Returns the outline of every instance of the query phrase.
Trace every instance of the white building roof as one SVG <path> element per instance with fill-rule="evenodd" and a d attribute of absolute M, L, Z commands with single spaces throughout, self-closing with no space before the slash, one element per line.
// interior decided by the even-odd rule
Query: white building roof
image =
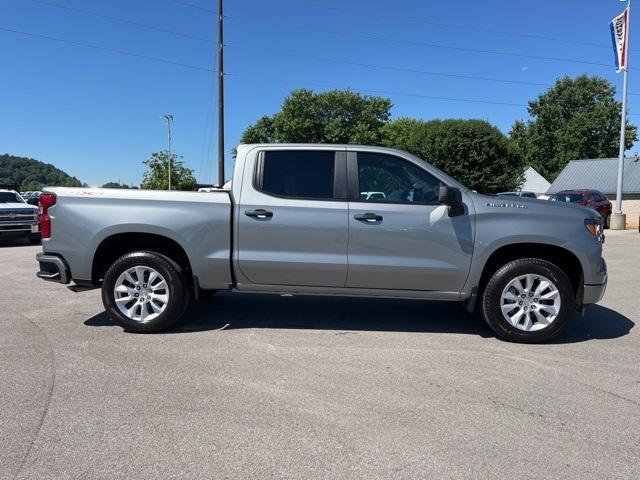
<path fill-rule="evenodd" d="M 524 171 L 525 180 L 521 188 L 522 191 L 530 191 L 539 194 L 546 193 L 550 186 L 552 184 L 546 180 L 542 175 L 530 166 Z"/>

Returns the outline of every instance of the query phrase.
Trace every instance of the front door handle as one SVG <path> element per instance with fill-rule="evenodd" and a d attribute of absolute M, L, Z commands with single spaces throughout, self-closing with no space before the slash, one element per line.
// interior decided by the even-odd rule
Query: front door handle
<path fill-rule="evenodd" d="M 358 214 L 354 215 L 354 219 L 365 222 L 370 223 L 380 222 L 383 220 L 383 216 L 375 214 L 376 213 L 365 213 L 363 214 Z"/>
<path fill-rule="evenodd" d="M 246 210 L 245 213 L 247 216 L 260 219 L 265 219 L 273 217 L 273 213 L 264 209 L 256 209 L 254 210 Z"/>

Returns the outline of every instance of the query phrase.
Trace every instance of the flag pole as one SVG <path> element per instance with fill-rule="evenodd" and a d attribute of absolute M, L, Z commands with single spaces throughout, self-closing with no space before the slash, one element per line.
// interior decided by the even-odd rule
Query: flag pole
<path fill-rule="evenodd" d="M 614 220 L 611 225 L 613 229 L 620 229 L 622 230 L 626 228 L 626 217 L 623 213 L 622 206 L 623 178 L 624 162 L 626 146 L 626 133 L 628 85 L 628 79 L 629 35 L 629 31 L 631 11 L 631 0 L 627 0 L 627 15 L 625 29 L 625 66 L 623 76 L 623 91 L 621 121 L 621 129 L 619 153 L 617 182 L 616 195 L 616 208 L 614 214 Z"/>

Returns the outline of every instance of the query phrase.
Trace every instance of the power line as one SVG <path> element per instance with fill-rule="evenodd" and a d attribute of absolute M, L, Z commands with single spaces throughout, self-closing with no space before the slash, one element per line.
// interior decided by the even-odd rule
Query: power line
<path fill-rule="evenodd" d="M 316 32 L 349 37 L 404 44 L 433 48 L 440 48 L 477 53 L 519 57 L 550 61 L 566 62 L 609 67 L 607 64 L 569 59 L 522 54 L 513 52 L 504 52 L 488 50 L 473 49 L 421 42 L 412 41 L 362 34 L 321 29 L 313 27 L 301 27 L 306 31 L 311 30 Z M 53 3 L 43 0 L 32 0 L 33 2 L 86 15 L 107 19 L 165 33 L 211 44 L 216 43 L 212 40 L 198 36 L 184 33 L 144 23 L 95 12 Z M 170 0 L 176 3 L 202 10 L 215 13 L 216 11 L 177 0 Z M 505 81 L 494 79 L 503 83 L 518 83 L 542 86 L 547 86 L 547 84 L 532 82 Z M 418 73 L 447 76 L 437 72 L 424 72 L 414 71 Z M 396 69 L 391 67 L 375 66 L 381 68 Z M 240 17 L 225 17 L 234 20 Z"/>
<path fill-rule="evenodd" d="M 496 82 L 540 86 L 548 86 L 550 85 L 538 82 L 521 81 L 501 79 L 464 75 L 449 74 L 440 72 L 427 71 L 380 65 L 367 64 L 355 62 L 341 61 L 324 58 L 289 54 L 281 52 L 272 51 L 271 53 L 278 55 L 285 55 L 300 58 L 336 63 L 347 64 L 365 67 L 401 71 L 429 75 L 456 78 L 490 81 Z M 32 0 L 32 2 L 77 13 L 106 19 L 131 25 L 195 40 L 211 44 L 215 43 L 214 41 L 206 38 L 175 31 L 139 22 L 95 12 L 67 6 L 54 3 L 43 0 Z M 184 4 L 184 2 L 178 2 L 179 3 Z"/>
<path fill-rule="evenodd" d="M 404 96 L 417 98 L 468 103 L 476 103 L 497 105 L 521 107 L 527 107 L 527 104 L 522 104 L 481 99 L 473 99 L 452 97 L 436 96 L 402 92 L 351 87 L 347 87 L 346 89 L 377 94 Z M 344 89 L 346 87 L 329 84 L 286 79 L 249 74 L 239 73 L 226 73 L 228 75 L 287 83 L 298 85 L 311 85 L 325 88 L 340 89 Z"/>
<path fill-rule="evenodd" d="M 545 83 L 506 79 L 468 75 L 423 70 L 378 64 L 374 64 L 366 63 L 322 57 L 303 55 L 267 49 L 241 46 L 234 44 L 225 46 L 232 48 L 249 49 L 259 51 L 265 53 L 288 57 L 340 64 L 357 66 L 367 68 L 388 70 L 451 78 L 456 78 L 468 80 L 475 80 L 502 83 L 527 85 L 547 87 L 551 85 Z"/>
<path fill-rule="evenodd" d="M 448 45 L 426 42 L 414 41 L 387 37 L 383 37 L 372 35 L 321 29 L 310 26 L 297 26 L 287 24 L 287 28 L 309 31 L 346 37 L 363 39 L 398 44 L 429 48 L 441 49 L 466 52 L 478 54 L 484 54 L 549 61 L 587 65 L 612 68 L 610 64 L 571 59 L 567 58 L 532 55 L 514 52 L 508 52 L 492 50 L 487 50 L 464 47 L 459 47 Z M 241 19 L 241 17 L 234 16 L 230 16 L 229 19 Z"/>
<path fill-rule="evenodd" d="M 216 71 L 210 68 L 187 64 L 164 59 L 91 44 L 54 37 L 36 33 L 0 27 L 0 31 L 6 32 L 77 46 L 118 54 L 132 57 L 201 71 L 217 73 Z M 436 100 L 499 105 L 508 106 L 526 107 L 528 105 L 508 102 L 504 102 L 481 99 L 472 99 L 426 95 L 394 91 L 368 89 L 364 88 L 358 88 L 354 90 L 378 94 L 403 96 Z M 225 75 L 230 75 L 268 80 L 300 85 L 309 85 L 330 88 L 340 89 L 345 87 L 328 84 L 312 82 L 293 81 L 289 79 L 282 79 L 238 73 L 225 73 Z M 635 93 L 632 95 L 640 95 Z"/>
<path fill-rule="evenodd" d="M 351 9 L 340 7 L 329 6 L 324 3 L 306 1 L 297 3 L 303 3 L 310 6 L 320 8 L 324 10 L 331 10 L 349 14 L 361 17 L 363 16 L 388 20 L 415 23 L 445 28 L 449 28 L 510 36 L 573 44 L 594 47 L 611 49 L 610 45 L 548 36 L 520 32 L 506 31 L 469 26 L 435 22 L 423 19 L 379 14 L 360 10 Z"/>
<path fill-rule="evenodd" d="M 212 9 L 210 9 L 196 5 L 180 0 L 169 0 L 174 3 L 185 6 L 202 11 L 208 12 L 211 13 L 217 13 L 217 11 Z"/>
<path fill-rule="evenodd" d="M 209 68 L 192 65 L 174 61 L 144 55 L 111 48 L 99 46 L 82 42 L 74 41 L 41 34 L 12 29 L 0 27 L 0 31 L 10 32 L 11 33 L 63 43 L 117 54 L 139 58 L 156 62 L 179 66 L 196 70 L 211 72 L 216 72 Z"/>
<path fill-rule="evenodd" d="M 398 71 L 428 75 L 475 80 L 491 81 L 496 82 L 540 86 L 549 86 L 548 84 L 536 82 L 512 80 L 453 74 L 396 67 L 391 66 L 367 64 L 356 62 L 342 61 L 333 59 L 317 57 L 288 54 L 283 52 L 269 51 L 274 54 L 327 62 Z M 200 41 L 211 44 L 215 42 L 206 38 L 175 31 L 139 22 L 95 12 L 49 2 L 45 0 L 32 0 L 32 2 L 77 13 L 106 19 L 152 30 Z"/>
<path fill-rule="evenodd" d="M 517 84 L 546 87 L 552 87 L 552 84 L 547 83 L 489 77 L 431 71 L 378 64 L 373 64 L 313 56 L 296 54 L 292 53 L 274 50 L 250 47 L 234 44 L 225 46 L 231 48 L 238 48 L 247 50 L 251 49 L 265 53 L 294 58 L 306 59 L 316 61 L 357 66 L 365 68 L 380 69 L 435 76 L 455 78 L 470 80 L 494 82 L 498 83 Z M 640 93 L 629 92 L 629 95 L 640 96 Z"/>
<path fill-rule="evenodd" d="M 164 28 L 135 21 L 91 11 L 63 5 L 42 0 L 32 0 L 32 2 L 77 13 L 106 19 L 152 30 L 170 34 L 182 37 L 212 44 L 215 43 L 213 40 Z"/>

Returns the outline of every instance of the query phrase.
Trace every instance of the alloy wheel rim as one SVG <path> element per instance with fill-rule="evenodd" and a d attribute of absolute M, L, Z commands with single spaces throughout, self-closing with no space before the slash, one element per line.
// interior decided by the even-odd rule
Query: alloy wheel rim
<path fill-rule="evenodd" d="M 167 307 L 169 300 L 169 292 L 167 283 L 162 275 L 156 270 L 147 266 L 134 266 L 124 271 L 115 282 L 114 291 L 115 302 L 120 312 L 129 319 L 142 323 L 146 323 L 158 317 Z"/>
<path fill-rule="evenodd" d="M 561 298 L 560 293 L 556 285 L 546 277 L 536 274 L 525 274 L 514 278 L 508 282 L 502 292 L 500 306 L 504 319 L 512 326 L 523 331 L 538 331 L 549 327 L 556 319 L 560 312 L 561 304 Z"/>

